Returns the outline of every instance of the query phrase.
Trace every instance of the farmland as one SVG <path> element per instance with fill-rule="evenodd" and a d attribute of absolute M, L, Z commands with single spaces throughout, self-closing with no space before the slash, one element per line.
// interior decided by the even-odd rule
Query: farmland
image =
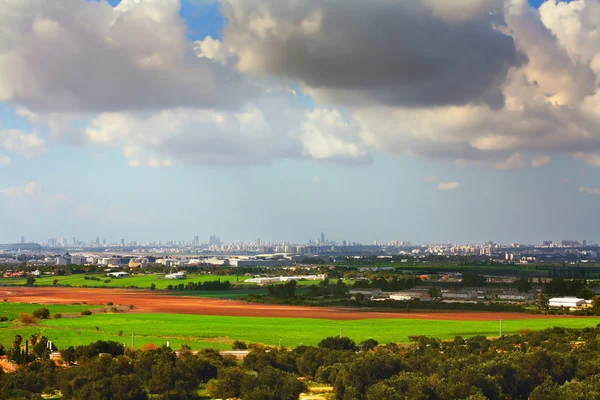
<path fill-rule="evenodd" d="M 254 283 L 247 283 L 243 281 L 250 277 L 230 275 L 191 274 L 185 279 L 165 279 L 163 274 L 136 274 L 129 277 L 119 278 L 115 278 L 100 274 L 89 275 L 79 274 L 72 275 L 58 276 L 48 276 L 36 278 L 35 283 L 36 286 L 55 286 L 53 281 L 57 280 L 57 286 L 88 287 L 117 288 L 128 288 L 133 287 L 143 289 L 149 289 L 153 283 L 156 289 L 165 289 L 170 285 L 186 284 L 190 282 L 197 283 L 215 281 L 219 280 L 222 282 L 228 281 L 235 285 L 239 285 L 248 289 L 251 289 L 259 287 Z M 0 278 L 0 286 L 21 286 L 26 284 L 25 278 Z M 317 284 L 321 281 L 297 281 L 299 286 Z M 345 283 L 352 283 L 349 280 Z"/>
<path fill-rule="evenodd" d="M 229 348 L 234 340 L 295 347 L 300 343 L 307 345 L 315 345 L 324 337 L 337 335 L 341 332 L 357 342 L 372 338 L 382 343 L 392 342 L 401 343 L 410 342 L 409 336 L 425 335 L 442 339 L 451 339 L 457 336 L 470 337 L 478 335 L 497 336 L 499 328 L 498 321 L 467 321 L 412 319 L 392 319 L 332 320 L 328 319 L 240 317 L 172 314 L 97 313 L 93 316 L 44 320 L 34 325 L 7 323 L 0 325 L 0 344 L 8 347 L 17 333 L 26 337 L 35 333 L 41 333 L 50 339 L 60 348 L 101 340 L 112 340 L 131 345 L 131 333 L 135 333 L 135 346 L 150 343 L 161 345 L 169 341 L 172 347 L 176 348 L 185 343 L 196 349 L 207 347 L 222 349 Z M 537 330 L 557 326 L 568 328 L 594 327 L 600 322 L 600 318 L 565 318 L 555 319 L 536 318 L 503 321 L 503 334 L 516 333 L 523 329 Z M 47 306 L 52 313 L 74 311 L 76 306 Z M 37 305 L 8 304 L 14 312 L 29 310 Z"/>

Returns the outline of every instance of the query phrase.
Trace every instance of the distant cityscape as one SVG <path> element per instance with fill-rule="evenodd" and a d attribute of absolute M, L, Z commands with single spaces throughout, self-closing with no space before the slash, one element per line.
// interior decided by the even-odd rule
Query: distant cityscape
<path fill-rule="evenodd" d="M 288 241 L 265 241 L 259 238 L 253 241 L 240 241 L 225 243 L 216 235 L 212 235 L 206 240 L 201 240 L 199 236 L 193 236 L 190 241 L 181 240 L 140 242 L 121 239 L 116 242 L 98 237 L 91 240 L 80 240 L 74 237 L 70 240 L 64 237 L 58 238 L 48 238 L 44 243 L 27 241 L 23 235 L 18 243 L 0 244 L 0 254 L 39 253 L 96 252 L 164 254 L 235 255 L 247 256 L 266 255 L 290 255 L 369 256 L 405 255 L 413 257 L 438 256 L 449 256 L 482 257 L 500 259 L 510 262 L 534 262 L 542 259 L 559 260 L 595 261 L 598 256 L 598 245 L 587 240 L 566 240 L 554 241 L 548 240 L 538 244 L 525 244 L 519 243 L 501 244 L 490 241 L 479 244 L 458 244 L 454 243 L 432 244 L 413 244 L 407 241 L 392 240 L 387 242 L 375 242 L 368 244 L 343 240 L 339 242 L 328 239 L 323 231 L 315 239 L 311 239 L 304 243 L 292 243 Z"/>

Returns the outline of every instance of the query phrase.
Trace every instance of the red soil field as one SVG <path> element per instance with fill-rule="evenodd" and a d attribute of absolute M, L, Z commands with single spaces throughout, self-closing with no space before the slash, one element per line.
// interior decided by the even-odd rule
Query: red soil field
<path fill-rule="evenodd" d="M 489 321 L 501 319 L 506 320 L 545 318 L 559 318 L 564 317 L 501 312 L 495 313 L 479 312 L 446 312 L 392 311 L 371 309 L 274 305 L 257 304 L 240 301 L 184 296 L 171 296 L 165 293 L 142 290 L 120 289 L 77 288 L 16 287 L 1 287 L 0 298 L 13 302 L 49 304 L 69 304 L 86 302 L 91 305 L 105 305 L 109 302 L 119 305 L 132 305 L 136 307 L 129 312 L 144 313 L 162 313 L 225 316 L 306 318 L 339 320 L 378 319 L 390 319 L 399 318 L 468 321 Z"/>

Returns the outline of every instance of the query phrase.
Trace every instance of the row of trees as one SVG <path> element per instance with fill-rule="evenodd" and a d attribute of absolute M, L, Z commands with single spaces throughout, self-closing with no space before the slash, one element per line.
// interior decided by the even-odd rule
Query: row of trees
<path fill-rule="evenodd" d="M 188 282 L 187 284 L 169 285 L 167 286 L 167 290 L 172 291 L 225 291 L 231 289 L 231 283 L 228 281 L 221 282 L 220 279 L 216 281 L 194 282 Z"/>
<path fill-rule="evenodd" d="M 71 368 L 59 368 L 53 362 L 41 360 L 27 363 L 14 374 L 0 374 L 0 398 L 41 399 L 41 394 L 60 390 L 64 399 L 198 399 L 198 386 L 205 383 L 212 398 L 242 398 L 246 400 L 295 400 L 306 388 L 301 377 L 334 386 L 336 400 L 457 399 L 570 400 L 598 398 L 600 391 L 600 327 L 577 330 L 555 328 L 537 332 L 527 331 L 493 340 L 478 336 L 466 339 L 459 337 L 446 341 L 420 336 L 411 337 L 413 344 L 402 346 L 391 343 L 382 345 L 371 339 L 358 344 L 346 337 L 325 338 L 317 347 L 300 346 L 294 349 L 254 346 L 242 363 L 211 350 L 202 350 L 196 356 L 185 350 L 178 356 L 170 348 L 157 348 L 147 351 L 131 350 L 113 342 L 101 342 L 67 349 L 63 354 L 65 361 L 78 363 Z"/>

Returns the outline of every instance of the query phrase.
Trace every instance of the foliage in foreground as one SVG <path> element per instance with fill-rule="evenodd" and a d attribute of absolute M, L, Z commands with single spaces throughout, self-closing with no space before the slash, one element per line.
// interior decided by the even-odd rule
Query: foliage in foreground
<path fill-rule="evenodd" d="M 532 399 L 591 399 L 600 397 L 600 327 L 577 330 L 555 328 L 536 332 L 526 331 L 492 341 L 480 336 L 443 341 L 422 336 L 413 337 L 413 344 L 402 347 L 392 343 L 383 345 L 371 340 L 357 344 L 345 337 L 329 337 L 321 341 L 318 347 L 300 346 L 293 350 L 254 345 L 242 364 L 211 350 L 200 351 L 197 355 L 185 350 L 178 356 L 169 348 L 155 348 L 145 351 L 126 350 L 118 343 L 101 342 L 62 351 L 65 361 L 79 363 L 71 368 L 62 368 L 49 361 L 32 361 L 15 373 L 0 375 L 0 398 L 40 398 L 41 394 L 60 390 L 65 399 L 145 399 L 149 398 L 174 399 L 197 399 L 198 386 L 206 383 L 210 395 L 216 398 L 238 397 L 247 400 L 294 400 L 306 388 L 299 376 L 335 387 L 335 398 L 340 400 L 419 399 Z"/>

